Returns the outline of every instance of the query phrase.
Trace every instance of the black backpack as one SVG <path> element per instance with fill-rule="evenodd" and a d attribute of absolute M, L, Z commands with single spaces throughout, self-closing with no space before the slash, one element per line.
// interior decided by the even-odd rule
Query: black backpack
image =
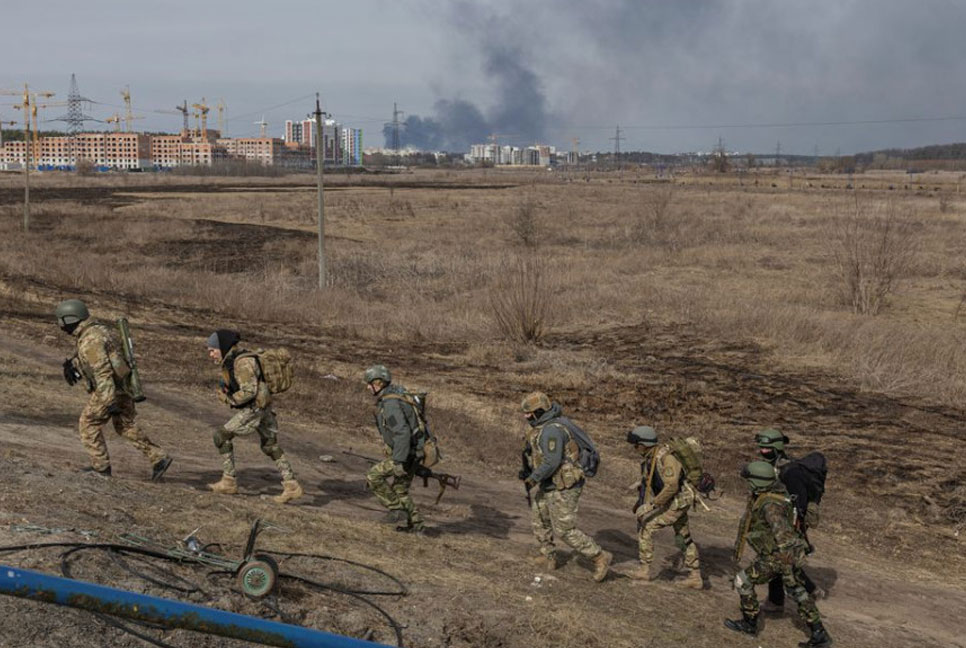
<path fill-rule="evenodd" d="M 804 469 L 803 474 L 809 502 L 820 503 L 825 491 L 825 484 L 827 476 L 827 461 L 824 455 L 820 452 L 816 451 L 802 457 L 789 463 L 784 470 L 796 465 Z"/>

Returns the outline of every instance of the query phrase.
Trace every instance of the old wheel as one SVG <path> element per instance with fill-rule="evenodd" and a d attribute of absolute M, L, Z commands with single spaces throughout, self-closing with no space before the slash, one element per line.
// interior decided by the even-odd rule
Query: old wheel
<path fill-rule="evenodd" d="M 240 569 L 237 576 L 237 581 L 245 595 L 255 598 L 263 598 L 272 592 L 276 585 L 278 573 L 278 565 L 272 557 L 262 554 L 256 554 L 253 559 L 244 564 Z"/>

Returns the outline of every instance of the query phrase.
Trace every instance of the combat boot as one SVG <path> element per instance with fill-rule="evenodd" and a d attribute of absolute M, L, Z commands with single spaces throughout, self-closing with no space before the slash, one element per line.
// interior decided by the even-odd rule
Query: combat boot
<path fill-rule="evenodd" d="M 172 463 L 173 459 L 169 457 L 165 457 L 152 466 L 152 472 L 151 481 L 156 482 L 161 479 L 161 478 Z"/>
<path fill-rule="evenodd" d="M 681 581 L 683 586 L 698 590 L 704 590 L 704 583 L 699 569 L 692 569 L 685 580 Z"/>
<path fill-rule="evenodd" d="M 651 582 L 657 579 L 655 576 L 651 574 L 650 563 L 642 563 L 639 567 L 628 573 L 629 577 L 634 580 L 644 582 Z"/>
<path fill-rule="evenodd" d="M 550 571 L 556 570 L 558 567 L 558 561 L 555 553 L 547 554 L 541 554 L 530 559 L 538 569 L 544 569 Z"/>
<path fill-rule="evenodd" d="M 743 613 L 743 618 L 734 620 L 726 619 L 723 624 L 728 628 L 735 631 L 754 636 L 758 631 L 758 619 L 757 615 L 752 616 Z"/>
<path fill-rule="evenodd" d="M 402 522 L 407 522 L 408 517 L 405 511 L 401 509 L 389 509 L 384 516 L 382 520 L 384 524 L 396 525 Z"/>
<path fill-rule="evenodd" d="M 100 477 L 112 477 L 112 471 L 110 465 L 106 469 L 102 470 L 98 470 L 92 467 L 86 467 L 81 469 L 81 473 L 90 473 L 96 475 Z"/>
<path fill-rule="evenodd" d="M 809 640 L 798 644 L 799 648 L 829 648 L 833 643 L 831 638 L 820 621 L 814 624 L 810 624 L 809 628 L 811 632 Z"/>
<path fill-rule="evenodd" d="M 396 527 L 397 532 L 407 533 L 419 536 L 423 536 L 425 533 L 425 527 L 424 523 L 421 522 L 413 524 L 401 525 Z"/>
<path fill-rule="evenodd" d="M 292 479 L 293 480 L 283 480 L 283 493 L 273 497 L 273 501 L 279 504 L 284 504 L 292 500 L 294 500 L 304 495 L 304 491 L 300 485 L 296 480 Z"/>
<path fill-rule="evenodd" d="M 215 483 L 207 485 L 209 488 L 216 493 L 229 495 L 238 493 L 237 483 L 235 477 L 223 474 L 221 480 Z"/>
<path fill-rule="evenodd" d="M 613 555 L 609 552 L 603 550 L 593 559 L 594 567 L 593 579 L 597 582 L 600 582 L 604 580 L 608 574 L 609 568 L 613 559 Z"/>

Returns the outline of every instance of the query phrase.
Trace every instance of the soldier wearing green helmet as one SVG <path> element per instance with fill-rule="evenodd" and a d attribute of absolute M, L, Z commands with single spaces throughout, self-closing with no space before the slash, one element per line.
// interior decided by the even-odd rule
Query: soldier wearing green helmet
<path fill-rule="evenodd" d="M 805 588 L 800 576 L 801 568 L 805 561 L 807 543 L 794 526 L 794 509 L 773 465 L 766 461 L 755 461 L 746 465 L 741 474 L 750 486 L 750 494 L 746 510 L 741 520 L 734 552 L 734 562 L 740 561 L 745 543 L 754 549 L 757 555 L 750 565 L 737 573 L 734 583 L 739 594 L 742 618 L 725 620 L 726 627 L 737 632 L 752 635 L 757 635 L 760 609 L 754 586 L 768 582 L 775 576 L 780 576 L 788 593 L 796 602 L 799 614 L 808 626 L 811 635 L 807 641 L 799 643 L 799 648 L 827 648 L 832 645 L 832 640 L 822 623 L 815 601 Z"/>
<path fill-rule="evenodd" d="M 111 421 L 117 434 L 126 439 L 150 461 L 152 466 L 152 480 L 159 480 L 173 461 L 166 452 L 152 442 L 137 425 L 135 404 L 128 380 L 131 371 L 112 328 L 93 320 L 85 303 L 76 299 L 69 299 L 58 303 L 54 314 L 59 327 L 76 340 L 76 354 L 64 362 L 64 376 L 69 385 L 82 381 L 91 397 L 81 414 L 78 425 L 81 441 L 90 456 L 91 466 L 82 470 L 107 478 L 112 474 L 110 455 L 101 427 Z"/>
<path fill-rule="evenodd" d="M 372 465 L 366 475 L 367 487 L 389 511 L 387 518 L 389 522 L 404 522 L 395 528 L 399 531 L 420 534 L 424 532 L 424 521 L 409 492 L 418 465 L 424 456 L 425 434 L 421 432 L 417 415 L 412 405 L 403 396 L 408 393 L 402 386 L 393 384 L 390 371 L 384 365 L 378 364 L 365 369 L 364 379 L 370 392 L 375 398 L 375 422 L 385 445 L 386 459 Z"/>

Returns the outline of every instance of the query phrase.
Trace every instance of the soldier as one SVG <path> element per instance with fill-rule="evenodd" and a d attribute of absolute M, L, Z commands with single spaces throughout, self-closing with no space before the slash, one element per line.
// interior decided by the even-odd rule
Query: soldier
<path fill-rule="evenodd" d="M 809 641 L 799 643 L 800 648 L 826 648 L 832 645 L 832 640 L 823 625 L 813 598 L 806 590 L 799 576 L 805 557 L 807 543 L 794 526 L 794 513 L 792 503 L 773 466 L 766 461 L 756 461 L 746 465 L 741 475 L 749 482 L 751 492 L 746 511 L 741 520 L 734 555 L 735 561 L 740 560 L 745 541 L 758 553 L 753 562 L 746 568 L 737 573 L 734 583 L 740 597 L 741 619 L 727 619 L 724 624 L 730 629 L 750 635 L 757 635 L 759 607 L 754 586 L 768 582 L 776 575 L 780 576 L 789 595 L 796 601 L 800 615 L 810 628 Z"/>
<path fill-rule="evenodd" d="M 779 478 L 789 493 L 796 510 L 796 526 L 807 540 L 807 520 L 811 517 L 808 513 L 809 498 L 806 483 L 807 475 L 803 474 L 803 468 L 794 464 L 786 452 L 785 448 L 790 439 L 777 429 L 767 429 L 757 434 L 755 438 L 761 458 L 774 466 L 778 472 Z M 770 581 L 768 597 L 761 609 L 766 612 L 778 612 L 784 608 L 785 592 L 781 576 L 777 576 Z M 802 569 L 799 576 L 809 594 L 818 599 L 824 593 Z M 813 548 L 809 543 L 809 554 Z"/>
<path fill-rule="evenodd" d="M 235 461 L 232 440 L 236 437 L 246 436 L 257 432 L 262 452 L 274 461 L 282 479 L 283 492 L 271 499 L 277 503 L 283 504 L 301 497 L 304 493 L 284 452 L 278 444 L 276 416 L 271 406 L 271 394 L 262 376 L 260 364 L 256 355 L 239 347 L 240 335 L 235 331 L 220 329 L 207 338 L 208 357 L 223 370 L 217 393 L 222 401 L 236 411 L 229 421 L 215 431 L 213 436 L 214 444 L 223 458 L 223 474 L 218 482 L 209 484 L 209 489 L 222 494 L 234 494 L 238 492 Z"/>
<path fill-rule="evenodd" d="M 585 476 L 578 462 L 579 448 L 565 422 L 560 405 L 552 402 L 543 392 L 533 392 L 523 399 L 521 408 L 525 418 L 531 427 L 527 442 L 530 455 L 530 474 L 521 475 L 531 495 L 532 528 L 540 547 L 540 563 L 549 568 L 556 568 L 557 562 L 554 534 L 594 564 L 593 580 L 600 582 L 606 578 L 613 557 L 611 553 L 604 550 L 590 537 L 576 527 L 578 503 L 585 481 Z"/>
<path fill-rule="evenodd" d="M 152 481 L 159 480 L 172 463 L 172 459 L 146 436 L 136 423 L 136 410 L 127 379 L 131 371 L 110 328 L 92 320 L 85 304 L 81 300 L 70 299 L 61 302 L 56 308 L 55 315 L 61 329 L 76 338 L 76 355 L 64 362 L 64 376 L 71 386 L 82 377 L 91 396 L 79 419 L 79 432 L 82 443 L 90 456 L 91 466 L 82 470 L 104 477 L 111 477 L 111 465 L 107 447 L 101 427 L 111 420 L 117 434 L 131 442 L 152 464 Z"/>
<path fill-rule="evenodd" d="M 654 557 L 653 535 L 656 530 L 671 526 L 675 530 L 675 544 L 682 549 L 684 556 L 684 565 L 690 571 L 682 584 L 693 589 L 703 589 L 698 550 L 691 537 L 689 527 L 688 512 L 695 502 L 695 493 L 685 480 L 682 463 L 674 456 L 668 444 L 658 444 L 657 432 L 651 426 L 639 426 L 630 431 L 626 440 L 637 448 L 642 457 L 638 502 L 633 509 L 638 519 L 640 567 L 630 574 L 631 578 L 644 581 L 655 580 L 649 569 Z"/>
<path fill-rule="evenodd" d="M 389 370 L 384 365 L 373 365 L 365 371 L 364 378 L 370 392 L 375 398 L 375 422 L 385 445 L 386 459 L 372 465 L 366 475 L 367 487 L 389 511 L 386 519 L 390 522 L 406 522 L 396 527 L 397 531 L 422 534 L 425 528 L 424 521 L 409 492 L 418 464 L 424 457 L 423 449 L 426 439 L 420 428 L 413 406 L 400 396 L 407 393 L 403 386 L 393 385 Z"/>

